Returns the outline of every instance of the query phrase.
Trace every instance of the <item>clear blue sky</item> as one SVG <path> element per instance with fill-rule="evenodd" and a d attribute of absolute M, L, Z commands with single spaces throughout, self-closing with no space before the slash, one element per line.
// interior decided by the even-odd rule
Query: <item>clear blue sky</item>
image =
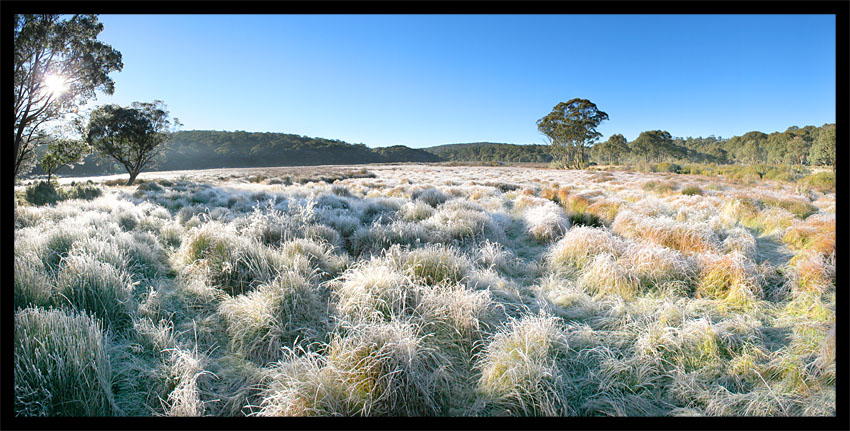
<path fill-rule="evenodd" d="M 96 104 L 164 100 L 184 130 L 201 129 L 285 132 L 361 143 L 374 147 L 400 144 L 417 147 L 464 142 L 546 143 L 534 124 L 558 103 L 577 97 L 590 99 L 611 117 L 598 128 L 604 139 L 619 132 L 631 141 L 643 130 L 663 129 L 675 136 L 734 136 L 756 129 L 768 133 L 792 126 L 817 125 L 835 121 L 835 16 L 824 15 L 235 15 L 100 15 L 105 28 L 99 37 L 123 53 L 124 69 L 111 75 L 117 84 L 114 96 L 99 95 Z"/>

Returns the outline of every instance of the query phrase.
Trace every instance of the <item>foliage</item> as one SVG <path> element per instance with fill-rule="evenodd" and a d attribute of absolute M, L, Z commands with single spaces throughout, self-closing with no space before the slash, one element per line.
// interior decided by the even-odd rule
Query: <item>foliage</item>
<path fill-rule="evenodd" d="M 90 153 L 90 148 L 84 141 L 62 139 L 48 144 L 48 152 L 42 156 L 40 166 L 48 175 L 47 181 L 49 182 L 53 173 L 59 168 L 63 166 L 68 166 L 72 169 L 74 164 L 82 161 L 84 156 Z"/>
<path fill-rule="evenodd" d="M 63 198 L 62 194 L 57 189 L 53 182 L 39 181 L 39 182 L 26 188 L 25 195 L 27 201 L 34 205 L 54 204 Z"/>
<path fill-rule="evenodd" d="M 110 157 L 122 164 L 130 175 L 127 185 L 132 185 L 136 177 L 162 150 L 162 146 L 170 137 L 172 122 L 163 102 L 156 99 L 153 103 L 135 102 L 129 108 L 116 105 L 107 105 L 96 108 L 92 113 L 86 132 L 86 140 L 104 157 Z M 180 124 L 175 117 L 173 124 L 175 128 Z"/>
<path fill-rule="evenodd" d="M 76 112 L 78 106 L 95 97 L 96 89 L 110 95 L 114 90 L 114 84 L 108 73 L 122 70 L 121 53 L 96 38 L 103 28 L 95 15 L 75 15 L 67 19 L 61 19 L 59 15 L 15 15 L 14 38 L 14 95 L 15 117 L 14 129 L 15 163 L 15 177 L 26 173 L 24 167 L 27 161 L 32 159 L 34 149 L 47 141 L 43 130 L 45 124 Z M 48 80 L 58 80 L 65 89 L 61 92 L 49 87 Z"/>
<path fill-rule="evenodd" d="M 604 112 L 598 110 L 597 106 L 587 99 L 574 98 L 567 102 L 562 102 L 556 105 L 550 113 L 537 121 L 538 130 L 545 135 L 550 142 L 553 158 L 559 163 L 571 168 L 582 168 L 586 161 L 585 148 L 590 146 L 601 135 L 596 129 L 601 122 L 608 119 L 608 115 Z"/>

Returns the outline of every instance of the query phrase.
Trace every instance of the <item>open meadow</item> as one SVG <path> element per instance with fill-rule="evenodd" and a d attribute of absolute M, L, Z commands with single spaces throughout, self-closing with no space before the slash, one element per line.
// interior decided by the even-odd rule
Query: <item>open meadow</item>
<path fill-rule="evenodd" d="M 133 186 L 95 176 L 92 183 L 63 177 L 63 187 L 72 199 L 36 206 L 25 200 L 25 186 L 15 186 L 15 415 L 322 416 L 753 416 L 835 416 L 835 194 L 777 181 L 733 182 L 722 177 L 635 172 L 404 164 L 144 172 Z"/>

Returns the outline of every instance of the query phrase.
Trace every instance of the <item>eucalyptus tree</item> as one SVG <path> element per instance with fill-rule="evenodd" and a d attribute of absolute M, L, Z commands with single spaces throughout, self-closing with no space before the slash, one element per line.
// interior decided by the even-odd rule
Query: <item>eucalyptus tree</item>
<path fill-rule="evenodd" d="M 65 20 L 58 15 L 14 15 L 14 105 L 15 109 L 14 136 L 15 156 L 14 173 L 15 177 L 29 171 L 35 164 L 34 148 L 51 141 L 49 134 L 44 131 L 47 125 L 77 111 L 77 107 L 96 97 L 96 89 L 110 95 L 114 90 L 114 83 L 108 74 L 123 69 L 121 53 L 96 38 L 103 28 L 96 15 L 75 15 Z"/>
<path fill-rule="evenodd" d="M 538 130 L 546 136 L 550 143 L 550 148 L 554 160 L 562 166 L 570 168 L 582 168 L 586 160 L 585 148 L 590 147 L 601 134 L 596 129 L 601 122 L 609 118 L 607 113 L 600 111 L 595 104 L 586 99 L 575 98 L 566 102 L 559 102 L 550 113 L 537 121 Z"/>
<path fill-rule="evenodd" d="M 135 102 L 128 108 L 117 105 L 104 105 L 97 108 L 92 112 L 85 134 L 87 142 L 103 157 L 110 157 L 123 165 L 129 175 L 128 186 L 133 184 L 137 176 L 144 168 L 149 167 L 156 157 L 161 154 L 165 144 L 180 124 L 178 119 L 171 120 L 163 102 L 156 99 L 153 103 Z"/>

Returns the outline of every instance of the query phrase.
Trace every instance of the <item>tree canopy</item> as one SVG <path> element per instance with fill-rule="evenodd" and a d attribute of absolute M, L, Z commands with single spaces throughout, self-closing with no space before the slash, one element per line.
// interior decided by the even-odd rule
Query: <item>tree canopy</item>
<path fill-rule="evenodd" d="M 95 15 L 75 15 L 68 19 L 60 19 L 60 15 L 16 15 L 14 31 L 14 94 L 15 116 L 14 130 L 15 164 L 14 173 L 16 177 L 29 171 L 35 163 L 34 148 L 51 141 L 45 125 L 76 112 L 78 106 L 95 97 L 96 89 L 110 95 L 114 90 L 114 83 L 108 74 L 122 69 L 121 53 L 96 38 L 103 28 Z"/>
<path fill-rule="evenodd" d="M 132 185 L 138 174 L 163 150 L 163 145 L 169 138 L 172 131 L 172 125 L 175 129 L 179 124 L 178 119 L 171 120 L 163 102 L 156 99 L 153 103 L 135 102 L 129 108 L 116 105 L 103 105 L 93 110 L 86 132 L 86 140 L 100 155 L 111 157 L 124 166 L 130 176 L 127 185 Z"/>
<path fill-rule="evenodd" d="M 599 110 L 595 104 L 586 99 L 574 98 L 567 102 L 558 103 L 549 114 L 537 121 L 538 130 L 545 135 L 550 142 L 553 157 L 556 161 L 564 166 L 572 168 L 581 168 L 586 161 L 585 148 L 591 146 L 596 139 L 602 135 L 596 129 L 601 122 L 609 118 L 607 114 Z"/>

